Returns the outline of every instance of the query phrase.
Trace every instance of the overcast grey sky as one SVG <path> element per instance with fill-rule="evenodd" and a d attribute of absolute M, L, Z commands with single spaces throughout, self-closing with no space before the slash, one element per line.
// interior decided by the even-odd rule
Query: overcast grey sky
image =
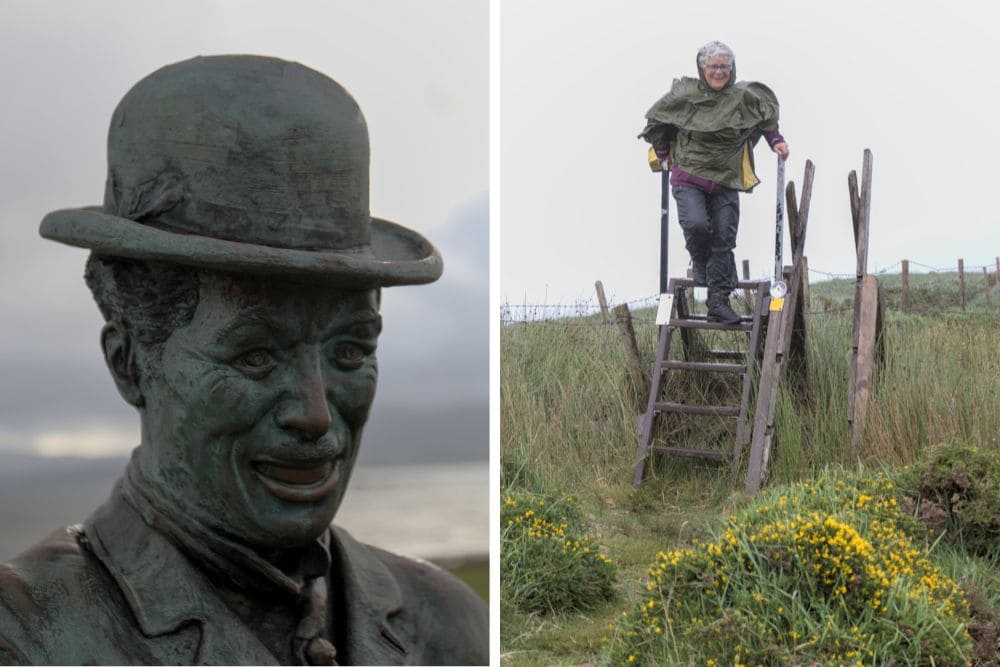
<path fill-rule="evenodd" d="M 722 40 L 735 50 L 737 79 L 764 81 L 777 93 L 781 104 L 781 129 L 791 148 L 786 177 L 800 188 L 806 158 L 813 160 L 816 170 L 806 249 L 814 281 L 828 273 L 853 275 L 855 259 L 846 177 L 853 168 L 861 175 L 863 150 L 870 147 L 874 154 L 869 271 L 882 270 L 905 258 L 933 267 L 992 265 L 1000 250 L 1000 224 L 992 202 L 998 171 L 1000 79 L 996 74 L 996 4 L 973 1 L 886 3 L 858 0 L 806 3 L 778 0 L 690 2 L 642 1 L 503 0 L 500 6 L 500 122 L 501 298 L 515 304 L 561 303 L 594 299 L 593 282 L 598 279 L 621 300 L 653 295 L 658 289 L 660 179 L 646 164 L 647 144 L 635 138 L 644 125 L 644 114 L 678 76 L 696 76 L 695 54 L 709 40 Z M 761 184 L 750 196 L 743 196 L 736 260 L 749 259 L 754 277 L 772 272 L 776 158 L 762 142 L 755 151 Z M 670 274 L 683 276 L 688 260 L 672 209 Z"/>
<path fill-rule="evenodd" d="M 0 92 L 0 285 L 0 309 L 5 324 L 0 342 L 0 452 L 43 450 L 47 453 L 122 453 L 138 442 L 137 416 L 116 396 L 97 348 L 101 318 L 81 278 L 87 252 L 39 239 L 36 229 L 43 215 L 53 209 L 101 203 L 106 172 L 105 143 L 111 111 L 131 85 L 161 66 L 198 55 L 240 53 L 271 55 L 305 64 L 337 80 L 355 96 L 367 118 L 371 140 L 371 212 L 421 231 L 440 247 L 445 260 L 445 276 L 433 286 L 389 288 L 382 297 L 385 328 L 380 344 L 380 385 L 372 420 L 382 420 L 398 409 L 429 411 L 448 404 L 473 406 L 482 412 L 480 441 L 468 443 L 481 458 L 487 453 L 488 351 L 488 2 L 464 0 L 339 0 L 335 2 L 180 0 L 160 4 L 123 1 L 74 2 L 2 0 L 0 4 Z"/>

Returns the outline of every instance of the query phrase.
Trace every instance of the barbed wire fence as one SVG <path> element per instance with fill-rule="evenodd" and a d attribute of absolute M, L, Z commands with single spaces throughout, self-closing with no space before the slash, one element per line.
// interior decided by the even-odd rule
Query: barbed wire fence
<path fill-rule="evenodd" d="M 597 298 L 587 298 L 571 303 L 505 303 L 500 306 L 501 324 L 521 322 L 546 323 L 557 323 L 563 326 L 603 326 L 602 307 Z M 963 267 L 961 259 L 958 266 L 938 267 L 911 260 L 901 260 L 871 272 L 874 276 L 899 275 L 899 270 L 914 266 L 926 270 L 921 280 L 926 287 L 928 277 L 937 274 L 949 274 L 932 283 L 937 289 L 945 290 L 954 289 L 957 296 L 960 289 L 964 293 L 964 275 L 969 275 L 972 291 L 985 291 L 988 299 L 992 299 L 992 292 L 998 292 L 998 276 L 1000 272 L 1000 257 L 992 264 Z M 645 296 L 614 301 L 614 305 L 626 304 L 635 322 L 645 324 L 655 324 L 655 311 L 659 298 L 658 293 Z M 849 302 L 839 304 L 827 299 L 821 299 L 822 305 L 818 308 L 814 303 L 807 313 L 815 315 L 835 315 L 853 311 L 853 304 Z M 856 274 L 836 273 L 808 267 L 810 277 L 817 276 L 829 280 L 856 279 Z M 761 280 L 771 278 L 769 274 Z"/>

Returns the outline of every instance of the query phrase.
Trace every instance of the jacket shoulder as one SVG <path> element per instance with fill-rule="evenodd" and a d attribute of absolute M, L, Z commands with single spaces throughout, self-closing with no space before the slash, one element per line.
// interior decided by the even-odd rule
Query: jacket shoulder
<path fill-rule="evenodd" d="M 80 526 L 68 526 L 55 531 L 42 541 L 7 563 L 0 564 L 0 664 L 60 664 L 73 657 L 87 641 L 81 641 L 85 637 L 97 638 L 102 634 L 99 629 L 102 618 L 120 615 L 123 611 L 116 587 L 97 559 L 85 548 L 86 538 Z"/>
<path fill-rule="evenodd" d="M 58 530 L 8 563 L 0 563 L 0 664 L 36 662 L 46 654 L 44 641 L 39 629 L 49 626 L 53 616 L 58 613 L 61 602 L 79 581 L 87 578 L 88 565 L 80 543 L 81 529 L 77 526 L 69 526 Z"/>

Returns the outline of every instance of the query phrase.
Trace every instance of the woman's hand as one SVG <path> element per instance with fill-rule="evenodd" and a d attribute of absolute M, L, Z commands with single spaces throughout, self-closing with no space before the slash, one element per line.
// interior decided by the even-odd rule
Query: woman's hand
<path fill-rule="evenodd" d="M 783 142 L 780 142 L 775 144 L 771 147 L 774 152 L 780 155 L 783 159 L 787 159 L 790 152 L 787 143 Z"/>

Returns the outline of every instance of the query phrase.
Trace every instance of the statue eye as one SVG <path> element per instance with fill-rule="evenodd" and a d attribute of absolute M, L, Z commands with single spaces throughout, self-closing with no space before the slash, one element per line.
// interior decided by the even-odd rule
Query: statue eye
<path fill-rule="evenodd" d="M 245 353 L 240 356 L 235 360 L 234 365 L 242 371 L 254 375 L 262 376 L 267 374 L 274 368 L 275 364 L 273 356 L 265 349 L 258 348 Z"/>
<path fill-rule="evenodd" d="M 342 341 L 335 344 L 333 351 L 333 360 L 338 367 L 345 370 L 351 370 L 360 368 L 368 356 L 373 350 L 367 349 L 363 346 L 355 342 L 346 341 Z"/>

